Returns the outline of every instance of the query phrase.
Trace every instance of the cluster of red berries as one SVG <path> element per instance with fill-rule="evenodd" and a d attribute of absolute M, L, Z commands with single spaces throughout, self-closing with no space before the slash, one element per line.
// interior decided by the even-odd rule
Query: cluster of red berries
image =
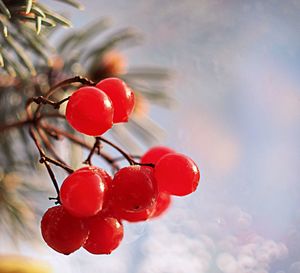
<path fill-rule="evenodd" d="M 117 78 L 108 78 L 97 83 L 95 87 L 91 86 L 86 86 L 79 89 L 73 93 L 68 102 L 66 110 L 66 119 L 73 128 L 82 133 L 87 135 L 94 136 L 102 135 L 113 126 L 113 123 L 127 122 L 130 114 L 132 113 L 134 106 L 134 93 L 123 81 Z"/>
<path fill-rule="evenodd" d="M 119 245 L 123 237 L 123 228 L 122 221 L 137 222 L 157 217 L 164 213 L 170 205 L 171 199 L 170 195 L 184 196 L 196 190 L 200 178 L 200 174 L 197 166 L 190 158 L 169 148 L 159 146 L 151 149 L 142 156 L 140 163 L 122 168 L 114 174 L 113 178 L 104 170 L 95 166 L 82 167 L 71 174 L 62 182 L 59 198 L 61 205 L 50 208 L 44 215 L 41 222 L 42 236 L 49 246 L 60 253 L 69 254 L 82 247 L 92 254 L 108 254 Z M 131 90 L 122 82 L 118 79 L 107 79 L 97 84 L 97 88 L 89 87 L 82 87 L 74 93 L 68 102 L 66 116 L 71 125 L 81 132 L 92 135 L 97 135 L 104 132 L 114 122 L 120 122 L 128 120 L 128 116 L 132 111 L 134 103 L 134 96 Z M 97 106 L 101 105 L 104 112 L 101 116 Z M 97 113 L 88 114 L 89 111 L 93 111 L 96 106 Z M 86 100 L 91 100 L 89 105 Z"/>

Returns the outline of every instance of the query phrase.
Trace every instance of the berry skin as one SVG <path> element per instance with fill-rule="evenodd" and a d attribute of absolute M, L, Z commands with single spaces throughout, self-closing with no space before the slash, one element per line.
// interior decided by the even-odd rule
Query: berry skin
<path fill-rule="evenodd" d="M 121 220 L 125 220 L 129 222 L 136 222 L 145 221 L 152 217 L 154 211 L 156 206 L 156 204 L 153 204 L 151 207 L 136 211 L 131 211 L 117 210 L 113 211 L 113 215 L 118 219 Z"/>
<path fill-rule="evenodd" d="M 166 212 L 169 207 L 171 203 L 171 197 L 168 193 L 160 192 L 159 192 L 157 196 L 157 199 L 155 203 L 150 207 L 142 210 L 136 211 L 119 211 L 117 210 L 113 211 L 113 216 L 114 214 L 116 218 L 121 220 L 125 220 L 129 222 L 136 222 L 145 221 L 149 219 L 158 217 L 162 215 Z"/>
<path fill-rule="evenodd" d="M 169 194 L 162 192 L 161 191 L 158 195 L 154 210 L 153 211 L 151 215 L 151 218 L 155 218 L 160 216 L 166 212 L 166 211 L 169 207 L 171 203 L 171 197 Z"/>
<path fill-rule="evenodd" d="M 100 176 L 105 184 L 105 188 L 103 204 L 102 210 L 107 208 L 108 207 L 108 203 L 110 200 L 109 196 L 110 194 L 109 188 L 110 190 L 112 183 L 112 179 L 110 175 L 103 169 L 99 168 L 95 166 L 87 166 L 82 168 L 81 167 L 80 171 L 84 171 L 89 170 L 96 173 L 96 174 Z"/>
<path fill-rule="evenodd" d="M 88 217 L 96 215 L 102 208 L 104 199 L 104 195 L 106 190 L 106 186 L 105 181 L 98 173 L 92 170 L 85 170 L 79 169 L 67 177 L 64 181 L 61 187 L 60 192 L 60 199 L 64 207 L 68 212 L 74 216 L 79 217 Z"/>
<path fill-rule="evenodd" d="M 108 78 L 99 82 L 96 86 L 98 88 L 108 95 L 112 102 L 114 109 L 113 123 L 127 122 L 130 114 L 132 113 L 134 107 L 135 99 L 133 91 L 127 86 L 125 82 L 117 78 Z"/>
<path fill-rule="evenodd" d="M 123 226 L 117 219 L 110 217 L 104 217 L 100 214 L 88 219 L 87 224 L 89 228 L 89 236 L 83 247 L 89 252 L 93 254 L 109 254 L 118 247 L 123 237 Z"/>
<path fill-rule="evenodd" d="M 157 196 L 157 185 L 154 177 L 153 170 L 148 167 L 146 167 L 135 165 L 136 166 L 131 166 L 120 169 L 115 175 L 113 179 L 111 197 L 112 195 L 114 209 L 119 211 L 132 212 L 138 212 L 145 209 L 150 208 L 155 203 Z"/>
<path fill-rule="evenodd" d="M 166 155 L 159 160 L 155 166 L 155 172 L 154 170 L 156 180 L 157 180 L 159 191 L 168 193 L 172 195 L 182 196 L 187 195 L 195 191 L 198 185 L 200 177 L 200 173 L 197 166 L 192 159 L 182 154 L 176 153 L 172 153 Z"/>
<path fill-rule="evenodd" d="M 45 213 L 41 221 L 41 231 L 43 238 L 48 245 L 53 249 L 63 254 L 67 255 L 75 251 L 81 247 L 85 242 L 88 236 L 88 230 L 81 219 L 74 217 L 67 212 L 62 206 L 56 206 L 48 209 Z"/>
<path fill-rule="evenodd" d="M 170 148 L 162 146 L 155 146 L 150 149 L 143 155 L 141 159 L 141 163 L 146 164 L 153 163 L 151 164 L 156 164 L 159 159 L 160 159 L 167 154 L 171 153 L 175 153 L 175 151 Z"/>
<path fill-rule="evenodd" d="M 103 92 L 97 88 L 89 86 L 87 86 L 79 89 L 72 94 L 67 104 L 66 111 L 66 118 L 72 127 L 78 131 L 87 135 L 96 136 L 100 135 L 104 133 L 113 126 L 113 116 L 114 110 L 110 98 Z"/>
<path fill-rule="evenodd" d="M 99 168 L 95 166 L 85 166 L 87 167 L 83 167 L 76 171 L 90 171 L 95 173 L 101 177 L 104 181 L 106 185 L 106 188 L 110 187 L 110 186 L 112 183 L 112 179 L 110 175 L 103 169 Z"/>

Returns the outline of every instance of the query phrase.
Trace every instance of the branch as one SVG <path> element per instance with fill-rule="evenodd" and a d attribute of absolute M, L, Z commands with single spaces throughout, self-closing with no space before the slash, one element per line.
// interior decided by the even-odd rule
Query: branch
<path fill-rule="evenodd" d="M 58 83 L 49 89 L 47 93 L 46 93 L 44 97 L 45 99 L 49 99 L 59 88 L 69 85 L 73 83 L 80 83 L 84 85 L 88 85 L 95 86 L 96 84 L 88 79 L 80 76 L 75 76 L 75 77 L 67 79 L 63 81 Z M 42 104 L 39 104 L 34 114 L 34 116 L 36 119 L 39 115 L 41 110 Z"/>
<path fill-rule="evenodd" d="M 25 119 L 1 125 L 0 126 L 0 133 L 4 132 L 8 130 L 22 127 L 28 124 L 33 123 L 33 119 L 27 118 Z M 45 113 L 47 114 L 43 114 L 36 120 L 39 121 L 45 118 L 65 118 L 65 116 L 59 113 Z"/>
<path fill-rule="evenodd" d="M 50 100 L 42 96 L 37 96 L 39 97 L 33 97 L 30 99 L 33 103 L 34 102 L 39 105 L 41 104 L 45 105 L 48 104 L 53 106 L 55 110 L 56 109 L 59 109 L 61 104 L 62 104 L 70 99 L 70 96 L 63 99 L 63 100 L 56 102 Z"/>
<path fill-rule="evenodd" d="M 45 128 L 46 133 L 47 133 L 51 136 L 56 138 L 59 136 L 63 136 L 67 138 L 70 141 L 81 146 L 82 147 L 87 149 L 90 150 L 94 147 L 88 144 L 83 140 L 70 133 L 56 127 L 49 124 L 45 124 L 45 123 L 41 125 L 44 130 Z M 112 166 L 114 170 L 119 170 L 120 168 L 118 164 L 114 161 L 112 157 L 102 151 L 100 153 L 98 150 L 97 154 L 103 158 L 106 162 Z"/>
<path fill-rule="evenodd" d="M 52 170 L 49 163 L 48 162 L 43 149 L 40 143 L 34 130 L 33 126 L 30 126 L 29 131 L 29 133 L 35 144 L 39 152 L 40 156 L 40 163 L 44 164 L 50 176 L 55 189 L 57 194 L 57 197 L 55 198 L 51 198 L 51 200 L 53 199 L 57 200 L 56 203 L 60 203 L 59 196 L 59 187 L 53 171 Z"/>
<path fill-rule="evenodd" d="M 46 147 L 52 154 L 55 159 L 64 165 L 67 166 L 67 165 L 60 157 L 56 152 L 52 144 L 49 140 L 47 136 L 45 134 L 43 130 L 40 126 L 37 126 L 37 131 L 39 135 Z M 69 168 L 68 172 L 72 169 L 68 167 Z"/>

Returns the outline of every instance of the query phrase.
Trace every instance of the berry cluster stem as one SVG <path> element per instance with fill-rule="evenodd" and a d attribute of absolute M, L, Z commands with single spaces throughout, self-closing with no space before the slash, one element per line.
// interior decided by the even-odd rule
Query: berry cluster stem
<path fill-rule="evenodd" d="M 131 157 L 130 155 L 126 153 L 126 152 L 116 145 L 110 141 L 105 138 L 99 136 L 98 138 L 97 136 L 98 139 L 114 148 L 115 149 L 119 152 L 120 152 L 123 157 L 127 160 L 130 165 L 134 165 L 135 163 L 135 162 Z"/>
<path fill-rule="evenodd" d="M 56 138 L 65 137 L 70 141 L 86 149 L 91 150 L 94 148 L 90 145 L 80 138 L 64 130 L 60 129 L 55 126 L 48 124 L 44 124 L 42 126 L 49 135 Z M 119 165 L 114 161 L 114 159 L 107 154 L 102 151 L 101 152 L 98 150 L 94 150 L 94 153 L 97 152 L 97 154 L 103 158 L 108 164 L 112 166 L 113 170 L 117 170 L 116 171 L 120 169 Z"/>
<path fill-rule="evenodd" d="M 47 98 L 42 96 L 37 96 L 39 97 L 32 97 L 30 100 L 35 103 L 39 105 L 42 104 L 46 105 L 47 104 L 51 105 L 55 108 L 53 109 L 59 109 L 60 107 L 60 105 L 69 100 L 70 96 L 63 99 L 63 100 L 56 102 L 53 101 L 48 99 Z"/>
<path fill-rule="evenodd" d="M 101 143 L 99 137 L 95 137 L 95 142 L 87 158 L 83 163 L 85 164 L 92 165 L 91 158 L 92 160 L 92 157 L 97 150 L 98 154 L 100 154 L 101 150 Z"/>
<path fill-rule="evenodd" d="M 35 144 L 39 152 L 40 156 L 40 163 L 45 165 L 46 168 L 51 179 L 57 194 L 57 197 L 53 198 L 48 198 L 51 200 L 56 200 L 57 205 L 58 204 L 60 203 L 59 196 L 59 188 L 54 172 L 53 172 L 49 163 L 49 158 L 47 158 L 45 153 L 40 143 L 34 130 L 33 126 L 30 126 L 29 129 L 29 133 Z"/>
<path fill-rule="evenodd" d="M 79 76 L 75 76 L 75 77 L 67 79 L 58 83 L 49 89 L 47 93 L 46 93 L 44 97 L 45 99 L 49 99 L 56 91 L 65 86 L 69 86 L 71 84 L 76 83 L 80 83 L 83 85 L 87 85 L 94 86 L 95 84 L 95 83 L 86 78 Z M 43 104 L 39 104 L 36 110 L 34 115 L 36 119 L 38 117 L 41 111 L 42 105 Z"/>

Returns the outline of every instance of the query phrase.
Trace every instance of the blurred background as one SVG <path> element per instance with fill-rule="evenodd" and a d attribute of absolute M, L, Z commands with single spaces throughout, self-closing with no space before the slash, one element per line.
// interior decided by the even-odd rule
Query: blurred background
<path fill-rule="evenodd" d="M 277 1 L 165 0 L 125 1 L 84 0 L 85 11 L 68 10 L 66 14 L 72 19 L 75 28 L 79 28 L 104 15 L 112 18 L 116 27 L 132 26 L 144 34 L 143 45 L 122 51 L 129 67 L 138 67 L 146 64 L 153 67 L 165 67 L 174 73 L 168 83 L 169 96 L 174 99 L 173 107 L 167 108 L 150 105 L 148 115 L 165 132 L 155 141 L 189 155 L 197 162 L 202 174 L 198 190 L 186 198 L 174 198 L 172 206 L 166 215 L 159 219 L 138 224 L 125 224 L 125 237 L 120 247 L 109 256 L 93 256 L 81 250 L 69 256 L 64 256 L 53 251 L 40 240 L 34 243 L 25 241 L 16 246 L 6 242 L 5 233 L 1 233 L 0 250 L 2 254 L 22 254 L 48 263 L 55 273 L 105 272 L 152 273 L 300 273 L 300 209 L 299 163 L 300 155 L 299 143 L 300 129 L 300 54 L 299 19 L 300 1 Z M 51 38 L 54 44 L 65 35 L 67 30 L 61 30 Z M 45 208 L 53 205 L 45 197 L 41 206 Z M 146 145 L 142 144 L 137 152 L 146 150 Z"/>

